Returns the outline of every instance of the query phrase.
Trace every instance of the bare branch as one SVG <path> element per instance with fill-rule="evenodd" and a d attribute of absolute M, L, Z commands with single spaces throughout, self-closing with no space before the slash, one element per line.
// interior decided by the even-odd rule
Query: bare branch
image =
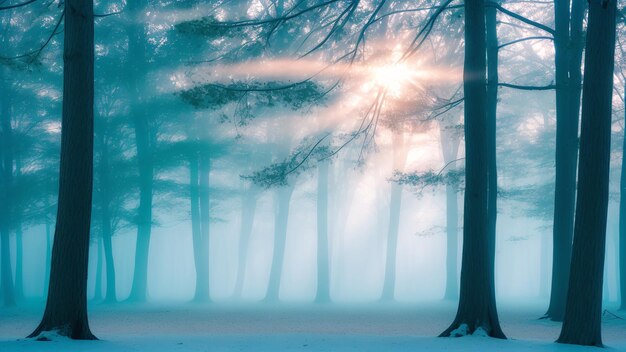
<path fill-rule="evenodd" d="M 537 90 L 535 91 L 551 90 L 556 89 L 556 85 L 552 84 L 544 86 L 532 86 L 518 85 L 506 83 L 498 83 L 498 86 L 504 87 L 521 90 Z"/>

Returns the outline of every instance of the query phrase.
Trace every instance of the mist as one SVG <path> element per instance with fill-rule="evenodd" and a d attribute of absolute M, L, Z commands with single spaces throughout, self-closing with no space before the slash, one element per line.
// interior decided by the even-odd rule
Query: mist
<path fill-rule="evenodd" d="M 186 350 L 324 350 L 551 350 L 576 345 L 626 349 L 626 288 L 624 122 L 625 85 L 622 18 L 615 0 L 600 3 L 557 0 L 553 2 L 425 1 L 336 1 L 246 0 L 224 1 L 8 1 L 0 5 L 0 351 L 40 350 L 39 341 L 55 341 L 50 350 L 173 350 L 184 344 Z M 478 337 L 474 339 L 437 339 L 432 337 Z"/>

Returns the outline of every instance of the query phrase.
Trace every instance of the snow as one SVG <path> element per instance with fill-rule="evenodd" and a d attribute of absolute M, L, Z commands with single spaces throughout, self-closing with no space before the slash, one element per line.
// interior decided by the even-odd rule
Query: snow
<path fill-rule="evenodd" d="M 501 327 L 510 339 L 502 340 L 481 337 L 480 333 L 460 338 L 439 338 L 435 337 L 449 325 L 454 317 L 456 305 L 452 303 L 438 302 L 427 304 L 385 304 L 373 303 L 369 305 L 274 305 L 256 304 L 238 305 L 221 303 L 214 305 L 181 304 L 157 305 L 91 305 L 90 310 L 91 329 L 101 341 L 75 341 L 52 335 L 49 342 L 23 338 L 39 323 L 41 307 L 0 309 L 0 351 L 84 351 L 101 352 L 120 351 L 151 352 L 174 351 L 249 351 L 253 352 L 276 351 L 377 351 L 449 351 L 453 352 L 492 351 L 521 352 L 531 351 L 546 352 L 575 352 L 598 351 L 598 348 L 557 344 L 553 342 L 559 335 L 560 323 L 537 319 L 543 314 L 543 305 L 535 304 L 501 307 L 500 312 Z M 603 320 L 603 337 L 609 351 L 626 351 L 626 320 L 611 317 Z M 620 317 L 626 317 L 626 312 L 610 310 Z"/>

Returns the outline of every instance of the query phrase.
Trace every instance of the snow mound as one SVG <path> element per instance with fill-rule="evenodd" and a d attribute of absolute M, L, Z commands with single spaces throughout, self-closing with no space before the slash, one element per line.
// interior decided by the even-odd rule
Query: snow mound
<path fill-rule="evenodd" d="M 38 335 L 35 337 L 33 337 L 34 340 L 39 341 L 59 341 L 71 340 L 66 336 L 60 333 L 59 330 L 51 330 L 49 331 L 43 331 Z"/>
<path fill-rule="evenodd" d="M 468 325 L 464 323 L 463 322 L 458 328 L 451 331 L 450 334 L 451 337 L 460 337 L 467 336 L 469 331 Z"/>

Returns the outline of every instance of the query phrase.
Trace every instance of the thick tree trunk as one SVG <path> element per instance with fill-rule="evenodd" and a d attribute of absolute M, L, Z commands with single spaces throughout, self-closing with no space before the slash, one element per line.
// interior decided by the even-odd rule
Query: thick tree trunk
<path fill-rule="evenodd" d="M 279 294 L 284 258 L 286 244 L 290 202 L 294 187 L 293 185 L 287 185 L 276 190 L 276 209 L 274 235 L 274 243 L 273 258 L 265 301 L 272 302 L 277 302 L 279 299 Z"/>
<path fill-rule="evenodd" d="M 578 146 L 578 127 L 580 103 L 580 94 L 582 47 L 582 25 L 584 14 L 584 1 L 573 1 L 570 14 L 570 0 L 555 0 L 555 34 L 554 39 L 555 57 L 556 109 L 557 116 L 556 139 L 556 153 L 555 157 L 556 167 L 554 219 L 553 232 L 553 259 L 550 304 L 545 317 L 558 321 L 563 320 L 570 266 L 576 192 L 576 177 Z"/>
<path fill-rule="evenodd" d="M 63 106 L 60 175 L 57 219 L 53 246 L 50 285 L 46 308 L 41 323 L 29 337 L 36 337 L 45 331 L 55 331 L 59 334 L 75 339 L 95 339 L 88 326 L 87 311 L 87 282 L 90 222 L 92 201 L 93 157 L 93 105 L 94 83 L 94 28 L 93 1 L 66 0 L 65 5 Z"/>
<path fill-rule="evenodd" d="M 128 3 L 128 11 L 132 21 L 128 28 L 129 44 L 129 58 L 131 62 L 132 72 L 130 76 L 131 94 L 135 95 L 134 107 L 131 111 L 133 116 L 139 173 L 139 184 L 140 196 L 137 220 L 137 238 L 133 282 L 130 299 L 136 301 L 146 301 L 148 296 L 147 284 L 152 218 L 153 179 L 153 169 L 151 135 L 148 114 L 138 106 L 142 101 L 139 83 L 144 81 L 144 68 L 146 64 L 145 52 L 146 48 L 146 39 L 143 21 L 140 15 L 145 6 L 145 0 L 137 0 Z"/>
<path fill-rule="evenodd" d="M 450 327 L 443 332 L 440 336 L 460 336 L 473 333 L 480 328 L 491 337 L 505 338 L 499 324 L 494 295 L 493 264 L 494 260 L 492 248 L 495 240 L 489 230 L 489 215 L 488 211 L 489 199 L 489 171 L 490 161 L 487 110 L 486 67 L 485 6 L 484 0 L 466 0 L 465 5 L 465 61 L 464 65 L 465 131 L 466 187 L 464 203 L 464 234 L 459 305 L 456 317 Z"/>
<path fill-rule="evenodd" d="M 318 303 L 327 303 L 331 301 L 330 292 L 330 267 L 329 244 L 329 238 L 328 233 L 329 229 L 328 220 L 328 205 L 329 161 L 318 162 L 317 207 L 317 290 L 315 300 Z"/>
<path fill-rule="evenodd" d="M 498 85 L 499 81 L 498 72 L 498 53 L 497 22 L 497 9 L 491 6 L 486 9 L 486 33 L 487 55 L 487 128 L 488 172 L 488 213 L 489 263 L 491 267 L 488 271 L 493 274 L 490 275 L 492 292 L 490 297 L 493 301 L 491 304 L 495 307 L 496 287 L 494 274 L 495 268 L 496 231 L 497 219 L 497 195 L 498 191 L 497 178 L 497 155 L 496 151 L 497 119 Z"/>
<path fill-rule="evenodd" d="M 557 342 L 594 346 L 602 346 L 601 326 L 602 302 L 602 289 L 606 235 L 606 221 L 608 202 L 609 166 L 611 147 L 611 121 L 613 89 L 613 69 L 615 46 L 615 30 L 616 0 L 609 0 L 605 2 L 590 2 L 587 41 L 585 56 L 585 80 L 583 84 L 583 102 L 580 144 L 580 168 L 578 172 L 578 197 L 576 201 L 576 216 L 570 278 L 562 330 Z"/>
<path fill-rule="evenodd" d="M 616 0 L 610 0 L 603 3 L 593 1 L 589 3 L 589 14 L 585 61 L 580 149 L 580 166 L 578 174 L 579 181 L 570 277 L 563 326 L 558 342 L 585 345 L 602 346 L 601 329 L 602 291 L 606 235 L 611 126 L 615 34 Z"/>
<path fill-rule="evenodd" d="M 244 193 L 241 200 L 241 224 L 239 241 L 238 262 L 237 276 L 234 293 L 236 297 L 241 297 L 245 280 L 249 245 L 256 211 L 257 201 L 257 191 L 255 186 L 251 185 Z"/>

